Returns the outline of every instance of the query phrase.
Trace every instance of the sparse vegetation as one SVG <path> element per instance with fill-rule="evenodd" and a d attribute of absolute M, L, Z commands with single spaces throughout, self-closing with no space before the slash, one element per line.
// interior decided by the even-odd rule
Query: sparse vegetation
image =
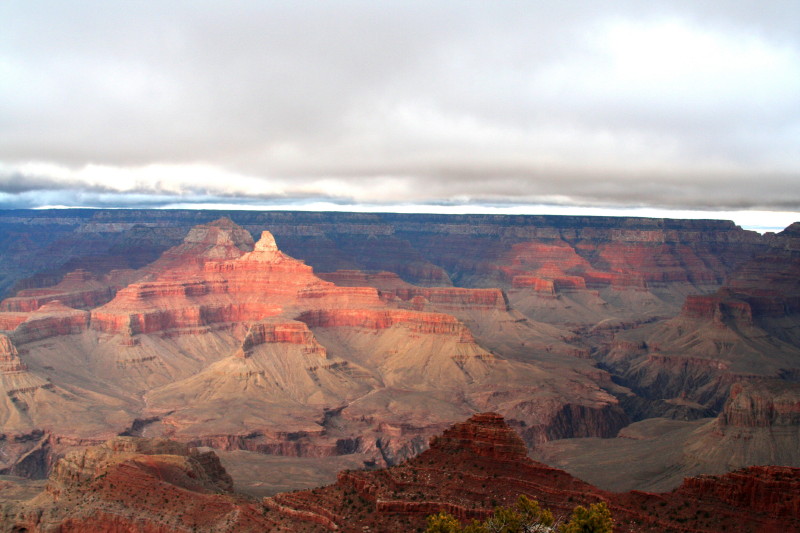
<path fill-rule="evenodd" d="M 541 507 L 538 502 L 521 494 L 513 507 L 496 507 L 492 515 L 482 522 L 475 520 L 467 526 L 462 526 L 460 521 L 450 514 L 443 512 L 428 517 L 426 533 L 539 533 L 559 531 L 561 533 L 612 533 L 614 524 L 610 511 L 604 502 L 590 505 L 588 509 L 582 506 L 575 507 L 568 522 L 559 525 L 551 512 Z"/>
<path fill-rule="evenodd" d="M 582 506 L 578 506 L 574 509 L 569 521 L 559 530 L 563 533 L 612 533 L 614 523 L 610 511 L 605 502 L 593 504 L 587 509 Z"/>

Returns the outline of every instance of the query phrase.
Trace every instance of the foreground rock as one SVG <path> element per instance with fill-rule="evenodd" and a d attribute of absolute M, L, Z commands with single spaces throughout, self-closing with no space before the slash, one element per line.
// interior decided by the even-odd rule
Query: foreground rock
<path fill-rule="evenodd" d="M 97 447 L 70 453 L 58 463 L 44 492 L 29 502 L 5 506 L 2 531 L 73 532 L 86 533 L 116 531 L 140 532 L 197 531 L 219 532 L 248 531 L 294 531 L 263 516 L 260 506 L 237 497 L 231 493 L 232 481 L 213 452 L 194 449 L 171 441 L 119 437 Z"/>
<path fill-rule="evenodd" d="M 319 531 L 411 531 L 423 527 L 427 516 L 444 510 L 464 521 L 488 517 L 496 505 L 512 505 L 520 494 L 525 494 L 553 511 L 556 516 L 566 517 L 574 506 L 605 501 L 611 509 L 620 531 L 685 532 L 749 531 L 780 532 L 796 530 L 800 525 L 800 469 L 776 467 L 754 467 L 719 477 L 707 476 L 687 480 L 678 490 L 663 494 L 636 492 L 616 494 L 600 490 L 564 472 L 528 459 L 523 441 L 496 413 L 483 413 L 457 424 L 432 440 L 430 449 L 401 465 L 385 470 L 368 472 L 352 471 L 341 473 L 336 484 L 325 488 L 279 495 L 264 500 L 271 513 L 319 525 Z"/>

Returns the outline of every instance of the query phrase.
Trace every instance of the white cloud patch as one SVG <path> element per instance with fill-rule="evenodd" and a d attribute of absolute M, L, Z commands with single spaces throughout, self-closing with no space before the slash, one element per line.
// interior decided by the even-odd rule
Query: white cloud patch
<path fill-rule="evenodd" d="M 163 2 L 158 4 L 98 2 L 11 2 L 0 4 L 0 19 L 8 21 L 0 40 L 0 205 L 36 205 L 36 196 L 51 203 L 129 204 L 236 200 L 244 203 L 326 199 L 339 203 L 410 204 L 571 203 L 575 205 L 800 211 L 800 33 L 800 6 L 795 2 L 619 2 L 595 7 L 582 2 L 281 2 Z"/>

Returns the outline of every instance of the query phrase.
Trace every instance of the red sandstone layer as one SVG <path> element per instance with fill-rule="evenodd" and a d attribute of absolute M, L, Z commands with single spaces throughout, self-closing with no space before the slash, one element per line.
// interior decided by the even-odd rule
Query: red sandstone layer
<path fill-rule="evenodd" d="M 307 311 L 300 314 L 297 319 L 311 327 L 329 328 L 348 327 L 371 329 L 377 330 L 390 328 L 397 325 L 407 327 L 411 332 L 450 335 L 456 335 L 466 342 L 474 341 L 470 332 L 458 319 L 453 316 L 439 313 L 428 313 L 400 310 L 334 309 L 336 310 L 321 310 Z"/>
<path fill-rule="evenodd" d="M 47 303 L 33 311 L 25 313 L 14 312 L 0 313 L 0 328 L 10 332 L 15 342 L 20 345 L 47 338 L 80 333 L 89 328 L 89 312 L 71 308 L 64 305 L 59 301 L 55 300 Z"/>

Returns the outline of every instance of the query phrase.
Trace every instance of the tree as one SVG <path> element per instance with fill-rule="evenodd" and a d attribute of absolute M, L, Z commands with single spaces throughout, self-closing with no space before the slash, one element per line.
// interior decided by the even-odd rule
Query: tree
<path fill-rule="evenodd" d="M 440 512 L 438 515 L 432 515 L 427 517 L 427 526 L 426 533 L 462 533 L 461 523 L 454 517 L 444 512 Z"/>
<path fill-rule="evenodd" d="M 457 519 L 443 512 L 436 515 L 429 516 L 427 533 L 530 533 L 549 532 L 554 521 L 552 513 L 540 507 L 537 501 L 532 500 L 521 494 L 513 507 L 496 507 L 492 515 L 482 522 L 474 521 L 462 530 Z"/>
<path fill-rule="evenodd" d="M 605 502 L 602 502 L 590 505 L 588 510 L 582 506 L 578 506 L 574 509 L 569 521 L 561 527 L 561 533 L 612 533 L 614 523 L 609 510 Z"/>

